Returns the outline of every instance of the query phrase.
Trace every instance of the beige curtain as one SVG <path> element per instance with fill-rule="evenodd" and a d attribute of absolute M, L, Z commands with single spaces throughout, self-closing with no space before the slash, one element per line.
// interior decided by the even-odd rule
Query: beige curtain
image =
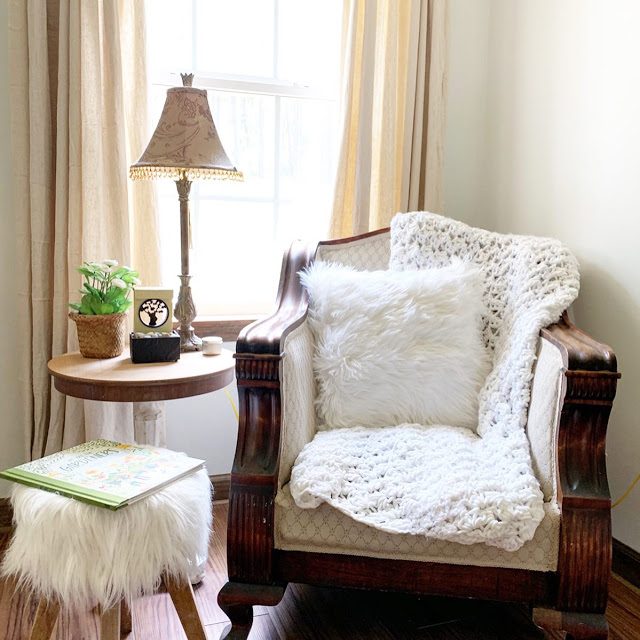
<path fill-rule="evenodd" d="M 98 435 L 132 437 L 131 406 L 104 403 L 87 403 L 63 396 L 54 390 L 47 370 L 47 359 L 77 347 L 76 334 L 67 317 L 67 301 L 76 299 L 81 280 L 73 268 L 83 261 L 111 258 L 138 268 L 145 282 L 159 282 L 158 250 L 152 184 L 128 182 L 127 167 L 142 150 L 150 131 L 147 112 L 144 3 L 125 0 L 11 0 L 9 8 L 9 53 L 12 70 L 11 81 L 12 142 L 14 174 L 14 214 L 16 218 L 19 271 L 17 325 L 20 360 L 17 373 L 21 384 L 27 455 L 33 459 Z"/>
<path fill-rule="evenodd" d="M 397 211 L 420 210 L 441 212 L 443 208 L 443 165 L 448 48 L 449 0 L 345 0 L 341 142 L 330 231 L 331 237 L 344 237 L 387 226 Z"/>

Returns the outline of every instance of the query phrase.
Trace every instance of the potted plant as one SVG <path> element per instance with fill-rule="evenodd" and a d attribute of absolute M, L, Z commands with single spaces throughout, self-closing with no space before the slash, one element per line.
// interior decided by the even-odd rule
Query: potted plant
<path fill-rule="evenodd" d="M 85 262 L 75 269 L 85 277 L 81 291 L 82 297 L 80 303 L 69 303 L 69 307 L 75 310 L 68 315 L 76 324 L 80 351 L 85 358 L 109 358 L 119 356 L 124 349 L 126 330 L 126 312 L 132 303 L 129 297 L 134 284 L 140 284 L 137 270 L 124 266 L 118 267 L 117 260 L 105 260 L 101 263 L 93 262 Z"/>

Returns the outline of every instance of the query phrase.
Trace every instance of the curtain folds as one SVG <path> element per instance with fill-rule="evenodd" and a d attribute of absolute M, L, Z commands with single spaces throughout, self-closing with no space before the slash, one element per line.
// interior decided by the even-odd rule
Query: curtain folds
<path fill-rule="evenodd" d="M 345 25 L 341 117 L 342 138 L 338 162 L 330 230 L 330 237 L 345 237 L 388 226 L 395 212 L 423 209 L 438 213 L 443 211 L 443 166 L 448 55 L 449 0 L 345 0 Z"/>
<path fill-rule="evenodd" d="M 82 280 L 73 268 L 82 262 L 111 258 L 138 268 L 145 282 L 159 281 L 159 253 L 156 233 L 154 193 L 151 183 L 131 183 L 127 177 L 128 166 L 141 150 L 149 133 L 144 26 L 144 3 L 125 0 L 98 0 L 90 2 L 71 0 L 9 0 L 9 51 L 11 66 L 11 120 L 14 167 L 14 212 L 17 228 L 17 246 L 23 268 L 19 270 L 18 317 L 19 367 L 27 453 L 30 460 L 97 436 L 132 438 L 131 406 L 106 403 L 88 403 L 55 392 L 46 367 L 49 358 L 77 347 L 76 335 L 68 319 L 67 301 L 75 299 Z"/>

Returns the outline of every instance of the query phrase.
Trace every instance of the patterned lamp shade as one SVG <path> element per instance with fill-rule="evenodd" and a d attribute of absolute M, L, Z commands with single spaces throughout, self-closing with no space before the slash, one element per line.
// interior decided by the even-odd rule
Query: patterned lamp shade
<path fill-rule="evenodd" d="M 243 181 L 243 174 L 237 170 L 228 157 L 219 139 L 209 106 L 206 91 L 188 86 L 167 89 L 167 96 L 162 115 L 150 142 L 140 158 L 130 169 L 130 178 L 135 179 L 150 179 L 162 177 L 178 180 L 184 178 L 191 180 L 199 178 L 229 179 Z"/>

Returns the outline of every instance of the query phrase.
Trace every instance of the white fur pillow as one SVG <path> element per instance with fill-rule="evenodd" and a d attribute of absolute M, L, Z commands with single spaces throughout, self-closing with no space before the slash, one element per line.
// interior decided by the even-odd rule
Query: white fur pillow
<path fill-rule="evenodd" d="M 481 276 L 478 270 L 470 264 L 457 260 L 442 268 L 412 271 L 359 271 L 334 263 L 316 262 L 300 277 L 310 296 L 309 322 L 316 341 L 314 368 L 318 383 L 317 410 L 322 429 L 358 426 L 376 427 L 411 423 L 477 427 L 478 393 L 490 369 L 490 360 L 481 338 L 481 318 L 483 310 Z"/>

